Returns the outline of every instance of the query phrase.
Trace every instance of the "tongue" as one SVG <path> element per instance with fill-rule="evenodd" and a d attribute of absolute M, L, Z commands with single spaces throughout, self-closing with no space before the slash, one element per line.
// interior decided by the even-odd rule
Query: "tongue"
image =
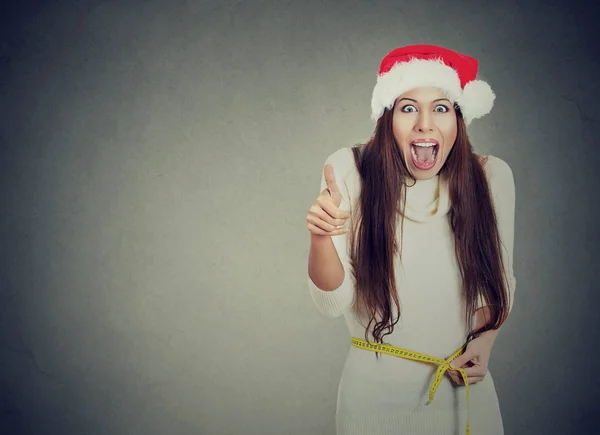
<path fill-rule="evenodd" d="M 422 163 L 429 162 L 431 161 L 432 156 L 434 148 L 433 146 L 427 147 L 414 146 L 417 157 L 417 160 Z"/>

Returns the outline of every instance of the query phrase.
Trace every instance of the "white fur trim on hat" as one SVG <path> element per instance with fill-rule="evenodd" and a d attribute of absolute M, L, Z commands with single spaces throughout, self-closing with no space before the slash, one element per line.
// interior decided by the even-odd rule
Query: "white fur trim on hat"
<path fill-rule="evenodd" d="M 413 58 L 410 61 L 396 64 L 385 74 L 378 76 L 376 85 L 373 92 L 371 105 L 372 109 L 371 119 L 375 121 L 381 116 L 386 108 L 391 109 L 397 97 L 403 93 L 418 87 L 431 86 L 437 87 L 445 91 L 449 99 L 454 102 L 461 96 L 462 90 L 457 72 L 452 68 L 446 65 L 441 59 L 427 60 Z"/>
<path fill-rule="evenodd" d="M 480 80 L 474 80 L 466 84 L 463 91 L 458 74 L 452 67 L 448 66 L 440 59 L 427 60 L 414 58 L 409 61 L 396 64 L 386 73 L 379 76 L 373 92 L 371 105 L 372 109 L 371 120 L 376 121 L 380 118 L 386 108 L 391 109 L 398 96 L 414 88 L 431 86 L 439 88 L 446 93 L 449 99 L 460 107 L 466 125 L 470 124 L 473 119 L 479 118 L 489 113 L 493 106 L 495 96 L 488 83 Z"/>
<path fill-rule="evenodd" d="M 490 112 L 493 106 L 495 98 L 495 95 L 488 83 L 480 80 L 473 80 L 465 85 L 464 89 L 461 96 L 456 102 L 461 109 L 466 125 L 469 125 L 473 119 L 481 118 Z"/>

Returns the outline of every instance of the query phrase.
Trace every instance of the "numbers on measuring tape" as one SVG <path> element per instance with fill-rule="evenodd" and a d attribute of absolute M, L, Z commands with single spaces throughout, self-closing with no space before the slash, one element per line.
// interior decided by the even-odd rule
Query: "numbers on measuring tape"
<path fill-rule="evenodd" d="M 438 364 L 434 380 L 430 388 L 429 395 L 429 400 L 426 404 L 432 403 L 436 391 L 442 380 L 444 373 L 448 370 L 458 370 L 462 377 L 465 385 L 467 412 L 466 435 L 470 435 L 470 410 L 468 400 L 468 378 L 463 368 L 454 368 L 450 367 L 450 363 L 459 356 L 463 354 L 466 348 L 466 344 L 462 346 L 447 359 L 443 359 L 397 347 L 387 344 L 372 344 L 365 340 L 354 337 L 352 337 L 352 345 L 358 348 L 385 353 L 393 356 L 397 356 L 408 359 Z"/>

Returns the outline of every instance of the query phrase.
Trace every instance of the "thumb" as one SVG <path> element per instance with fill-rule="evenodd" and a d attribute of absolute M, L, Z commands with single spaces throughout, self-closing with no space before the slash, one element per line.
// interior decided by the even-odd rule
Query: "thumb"
<path fill-rule="evenodd" d="M 453 368 L 459 368 L 461 367 L 469 361 L 472 357 L 471 353 L 467 351 L 451 362 L 450 365 Z"/>
<path fill-rule="evenodd" d="M 328 190 L 330 194 L 338 206 L 341 199 L 341 193 L 336 183 L 335 175 L 333 167 L 330 163 L 324 166 L 324 175 Z"/>

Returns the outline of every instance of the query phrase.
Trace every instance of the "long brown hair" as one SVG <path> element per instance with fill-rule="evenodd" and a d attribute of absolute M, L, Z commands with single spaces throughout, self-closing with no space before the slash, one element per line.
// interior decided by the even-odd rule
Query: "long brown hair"
<path fill-rule="evenodd" d="M 369 320 L 365 333 L 366 341 L 369 328 L 375 322 L 372 332 L 376 342 L 383 343 L 383 336 L 391 334 L 400 317 L 401 310 L 396 287 L 394 257 L 397 253 L 401 261 L 402 253 L 396 238 L 396 230 L 399 220 L 402 233 L 407 178 L 416 181 L 407 168 L 394 138 L 392 126 L 393 108 L 385 111 L 378 121 L 373 135 L 366 143 L 352 147 L 356 166 L 361 179 L 361 192 L 355 206 L 354 217 L 351 221 L 352 229 L 349 233 L 352 273 L 357 293 L 352 309 L 361 317 L 366 309 Z M 501 244 L 489 186 L 485 174 L 483 164 L 473 150 L 460 109 L 456 104 L 457 134 L 455 143 L 438 175 L 447 179 L 451 205 L 447 216 L 454 238 L 455 253 L 462 278 L 462 291 L 466 301 L 466 320 L 469 330 L 466 343 L 488 330 L 498 329 L 508 316 L 508 285 L 501 255 Z M 470 328 L 480 293 L 490 309 L 490 318 L 484 326 L 476 330 Z M 398 318 L 392 322 L 392 298 L 397 308 Z M 389 332 L 381 334 L 386 327 Z"/>

